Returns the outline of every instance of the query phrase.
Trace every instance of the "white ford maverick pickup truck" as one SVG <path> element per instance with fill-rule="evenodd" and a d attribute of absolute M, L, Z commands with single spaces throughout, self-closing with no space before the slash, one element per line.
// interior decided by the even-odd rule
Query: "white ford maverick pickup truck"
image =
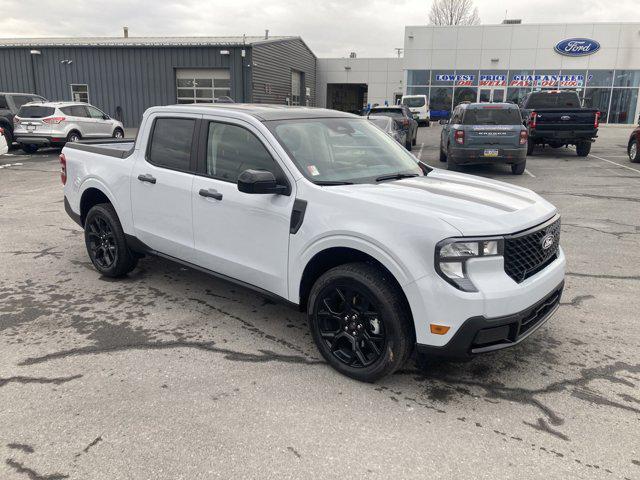
<path fill-rule="evenodd" d="M 531 191 L 512 185 L 428 167 L 365 118 L 330 110 L 262 105 L 219 104 L 154 107 L 146 111 L 136 141 L 68 143 L 60 156 L 65 208 L 70 216 L 84 228 L 86 246 L 92 263 L 103 276 L 116 277 L 128 274 L 144 254 L 164 257 L 294 304 L 307 312 L 313 338 L 325 360 L 341 373 L 363 381 L 374 381 L 399 369 L 415 349 L 419 355 L 464 358 L 518 344 L 542 326 L 558 307 L 564 282 L 565 257 L 559 245 L 560 219 L 555 207 Z"/>

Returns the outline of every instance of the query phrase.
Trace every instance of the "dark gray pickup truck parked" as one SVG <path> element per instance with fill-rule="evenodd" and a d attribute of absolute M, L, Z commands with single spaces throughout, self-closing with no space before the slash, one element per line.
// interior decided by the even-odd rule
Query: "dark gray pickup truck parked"
<path fill-rule="evenodd" d="M 571 145 L 576 145 L 577 156 L 586 157 L 590 152 L 592 143 L 597 136 L 600 113 L 597 109 L 583 108 L 578 93 L 573 91 L 552 90 L 554 91 L 536 91 L 525 96 L 520 106 L 523 122 L 529 132 L 527 154 L 532 156 L 536 145 L 548 145 L 554 148 Z"/>
<path fill-rule="evenodd" d="M 0 127 L 4 129 L 5 138 L 10 149 L 14 139 L 13 128 L 14 128 L 13 119 L 22 105 L 31 102 L 46 102 L 46 99 L 38 95 L 25 93 L 10 93 L 0 92 Z"/>

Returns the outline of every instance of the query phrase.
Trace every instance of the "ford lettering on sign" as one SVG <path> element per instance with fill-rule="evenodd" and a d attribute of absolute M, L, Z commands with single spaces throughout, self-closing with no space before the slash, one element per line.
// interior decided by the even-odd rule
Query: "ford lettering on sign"
<path fill-rule="evenodd" d="M 590 55 L 596 52 L 600 49 L 600 44 L 594 40 L 583 38 L 574 38 L 561 41 L 555 46 L 555 50 L 560 54 L 568 56 L 583 56 Z"/>

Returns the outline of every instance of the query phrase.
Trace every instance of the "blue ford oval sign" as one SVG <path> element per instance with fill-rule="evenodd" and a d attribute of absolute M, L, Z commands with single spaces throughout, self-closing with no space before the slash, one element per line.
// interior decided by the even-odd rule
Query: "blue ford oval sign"
<path fill-rule="evenodd" d="M 562 55 L 571 56 L 583 56 L 590 55 L 596 52 L 600 49 L 600 45 L 597 41 L 585 38 L 573 38 L 569 39 L 563 40 L 556 44 L 555 51 Z"/>

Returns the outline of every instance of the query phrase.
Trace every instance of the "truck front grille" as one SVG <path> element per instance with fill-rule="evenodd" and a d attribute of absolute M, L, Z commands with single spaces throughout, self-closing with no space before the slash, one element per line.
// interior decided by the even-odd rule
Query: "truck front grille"
<path fill-rule="evenodd" d="M 558 257 L 561 224 L 559 215 L 543 224 L 523 232 L 505 237 L 504 262 L 505 272 L 515 281 L 519 283 L 541 271 Z M 546 241 L 547 245 L 542 246 Z"/>

